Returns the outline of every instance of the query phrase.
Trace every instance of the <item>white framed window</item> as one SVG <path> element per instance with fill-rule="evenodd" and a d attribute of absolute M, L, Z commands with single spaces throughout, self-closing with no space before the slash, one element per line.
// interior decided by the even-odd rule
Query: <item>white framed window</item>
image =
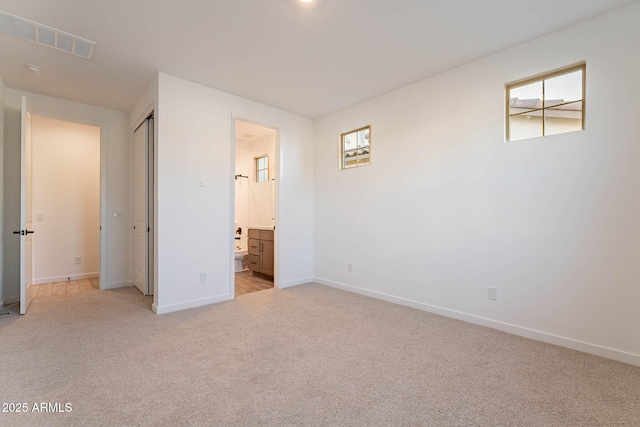
<path fill-rule="evenodd" d="M 371 136 L 371 126 L 366 126 L 361 128 L 357 129 L 341 134 L 340 139 L 340 168 L 345 169 L 362 166 L 370 164 L 370 150 L 371 146 L 370 142 Z"/>
<path fill-rule="evenodd" d="M 267 155 L 255 158 L 255 172 L 256 182 L 269 182 L 269 159 Z"/>
<path fill-rule="evenodd" d="M 513 141 L 584 130 L 586 63 L 512 84 L 506 85 L 506 136 L 508 141 Z"/>

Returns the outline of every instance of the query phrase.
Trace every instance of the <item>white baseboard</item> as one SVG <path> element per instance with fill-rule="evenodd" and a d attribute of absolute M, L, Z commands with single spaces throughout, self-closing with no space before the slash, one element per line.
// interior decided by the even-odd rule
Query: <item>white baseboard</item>
<path fill-rule="evenodd" d="M 95 278 L 99 277 L 99 272 L 93 273 L 88 273 L 72 275 L 68 275 L 55 277 L 43 278 L 35 279 L 33 283 L 34 285 L 47 284 L 45 283 L 59 282 L 71 280 L 77 280 Z"/>
<path fill-rule="evenodd" d="M 626 352 L 602 346 L 544 332 L 494 320 L 461 312 L 389 295 L 331 281 L 319 278 L 314 278 L 314 282 L 320 284 L 394 303 L 432 313 L 499 330 L 505 332 L 543 342 L 556 345 L 590 354 L 640 367 L 640 355 Z"/>
<path fill-rule="evenodd" d="M 0 300 L 0 314 L 5 315 L 12 313 L 8 311 L 4 312 L 3 311 L 5 307 L 5 305 L 11 305 L 9 304 L 5 304 L 5 299 L 1 299 L 3 300 Z"/>
<path fill-rule="evenodd" d="M 152 307 L 153 312 L 159 315 L 184 310 L 208 305 L 231 300 L 234 298 L 230 295 L 226 295 L 215 297 L 189 301 L 182 303 L 168 305 L 162 306 L 158 306 L 154 303 Z"/>
<path fill-rule="evenodd" d="M 299 285 L 313 282 L 315 280 L 311 277 L 307 277 L 309 278 L 305 278 L 286 282 L 282 283 L 279 284 L 278 288 L 282 289 L 291 287 Z"/>
<path fill-rule="evenodd" d="M 18 295 L 19 296 L 5 297 L 4 300 L 4 304 L 7 305 L 8 305 L 20 302 L 20 296 Z"/>
<path fill-rule="evenodd" d="M 114 289 L 133 286 L 134 284 L 135 283 L 129 281 L 125 281 L 123 282 L 102 283 L 101 284 L 101 289 L 104 290 Z"/>

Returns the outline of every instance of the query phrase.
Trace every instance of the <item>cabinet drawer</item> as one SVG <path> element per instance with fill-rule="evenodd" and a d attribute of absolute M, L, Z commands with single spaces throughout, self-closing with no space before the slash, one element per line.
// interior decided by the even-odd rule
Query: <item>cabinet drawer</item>
<path fill-rule="evenodd" d="M 255 229 L 248 229 L 248 235 L 249 239 L 260 239 L 261 237 L 261 230 Z"/>
<path fill-rule="evenodd" d="M 273 241 L 274 241 L 274 230 L 260 230 L 260 237 L 262 240 Z"/>
<path fill-rule="evenodd" d="M 256 239 L 249 238 L 248 241 L 248 253 L 251 255 L 258 255 L 260 254 L 259 247 L 260 241 Z"/>
<path fill-rule="evenodd" d="M 247 266 L 250 270 L 256 271 L 260 271 L 260 257 L 256 255 L 248 255 Z"/>

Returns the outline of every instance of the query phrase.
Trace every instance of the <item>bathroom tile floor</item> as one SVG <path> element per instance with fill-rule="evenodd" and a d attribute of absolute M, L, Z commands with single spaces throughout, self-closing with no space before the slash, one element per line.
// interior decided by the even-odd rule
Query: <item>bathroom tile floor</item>
<path fill-rule="evenodd" d="M 35 285 L 37 291 L 36 298 L 47 297 L 53 297 L 63 295 L 72 294 L 91 291 L 99 289 L 98 278 L 87 279 L 73 280 Z"/>
<path fill-rule="evenodd" d="M 90 279 L 74 280 L 36 285 L 37 293 L 36 298 L 47 297 L 53 297 L 57 296 L 91 291 L 99 289 L 97 277 Z M 250 271 L 235 273 L 235 295 L 237 296 L 245 294 L 273 288 L 274 287 L 273 278 L 259 273 L 254 274 Z"/>
<path fill-rule="evenodd" d="M 257 273 L 253 273 L 249 270 L 235 273 L 235 296 L 236 296 L 272 288 L 274 287 L 273 279 L 272 277 Z"/>

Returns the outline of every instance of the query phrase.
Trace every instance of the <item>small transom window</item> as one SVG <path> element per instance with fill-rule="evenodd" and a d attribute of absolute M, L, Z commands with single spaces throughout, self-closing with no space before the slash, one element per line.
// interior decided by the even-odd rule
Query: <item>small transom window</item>
<path fill-rule="evenodd" d="M 507 140 L 513 141 L 570 132 L 584 130 L 585 78 L 585 64 L 569 68 L 532 79 L 506 86 L 507 94 Z"/>
<path fill-rule="evenodd" d="M 340 154 L 341 161 L 340 165 L 341 169 L 345 169 L 355 167 L 367 165 L 370 163 L 370 125 L 362 128 L 351 131 L 341 134 L 340 143 Z"/>
<path fill-rule="evenodd" d="M 255 158 L 256 172 L 256 182 L 265 182 L 269 181 L 269 160 L 267 155 Z"/>

